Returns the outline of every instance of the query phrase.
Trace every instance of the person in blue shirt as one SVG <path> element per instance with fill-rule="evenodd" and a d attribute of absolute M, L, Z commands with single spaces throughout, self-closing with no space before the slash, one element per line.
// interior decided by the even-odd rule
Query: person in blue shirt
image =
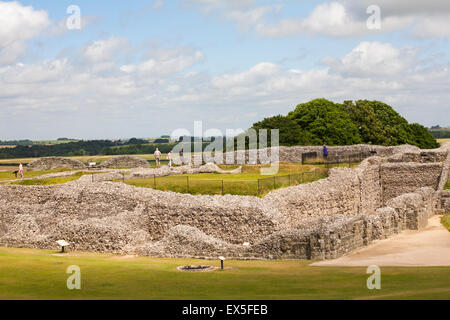
<path fill-rule="evenodd" d="M 329 160 L 328 159 L 329 154 L 328 149 L 325 144 L 323 147 L 323 156 L 325 161 Z"/>

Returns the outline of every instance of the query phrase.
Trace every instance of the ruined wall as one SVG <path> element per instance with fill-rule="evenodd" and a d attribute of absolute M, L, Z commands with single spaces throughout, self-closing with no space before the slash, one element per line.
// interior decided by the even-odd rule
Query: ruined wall
<path fill-rule="evenodd" d="M 102 163 L 100 167 L 105 168 L 133 168 L 148 167 L 149 165 L 148 161 L 142 158 L 135 156 L 117 156 L 119 157 L 114 157 Z"/>
<path fill-rule="evenodd" d="M 386 163 L 382 164 L 380 169 L 383 198 L 383 203 L 387 203 L 389 200 L 406 193 L 412 192 L 418 188 L 423 187 L 431 187 L 437 191 L 443 167 L 443 162 L 435 163 L 417 163 L 409 162 L 407 163 Z"/>
<path fill-rule="evenodd" d="M 158 241 L 172 228 L 178 225 L 188 225 L 196 228 L 209 235 L 230 243 L 241 243 L 263 238 L 282 226 L 285 219 L 263 199 L 250 197 L 228 196 L 200 196 L 184 195 L 111 183 L 78 183 L 74 182 L 59 186 L 47 187 L 34 187 L 0 186 L 2 197 L 0 201 L 1 223 L 5 232 L 0 238 L 0 243 L 17 245 L 23 241 L 27 246 L 38 247 L 42 244 L 50 246 L 60 237 L 75 245 L 79 249 L 101 251 L 104 247 L 99 241 L 106 241 L 115 252 L 133 239 L 136 232 L 145 233 L 147 241 Z M 29 228 L 35 231 L 29 233 Z"/>
<path fill-rule="evenodd" d="M 270 259 L 334 259 L 361 247 L 369 245 L 374 241 L 388 238 L 405 230 L 425 227 L 425 218 L 430 214 L 429 209 L 434 214 L 434 207 L 429 205 L 432 201 L 434 190 L 430 188 L 422 188 L 413 193 L 393 199 L 391 204 L 394 208 L 388 206 L 379 209 L 372 215 L 363 214 L 350 216 L 342 215 L 332 216 L 304 223 L 310 226 L 303 229 L 284 230 L 277 232 L 257 243 L 240 254 L 240 257 L 262 257 Z"/>
<path fill-rule="evenodd" d="M 359 181 L 357 174 L 354 170 L 346 168 L 335 168 L 331 170 L 329 178 L 312 183 L 274 191 L 268 194 L 265 199 L 273 204 L 288 219 L 290 227 L 296 227 L 300 222 L 306 218 L 340 214 L 345 214 L 350 215 L 357 214 L 360 206 Z"/>
<path fill-rule="evenodd" d="M 336 168 L 331 171 L 329 178 L 309 184 L 273 191 L 264 198 L 232 196 L 193 196 L 133 187 L 119 183 L 93 182 L 88 178 L 57 186 L 28 187 L 16 186 L 0 186 L 0 245 L 52 249 L 57 249 L 56 240 L 64 239 L 71 243 L 71 250 L 79 250 L 172 257 L 216 257 L 220 255 L 244 259 L 249 258 L 332 259 L 368 244 L 375 240 L 386 238 L 407 229 L 420 229 L 426 226 L 429 217 L 435 213 L 436 194 L 443 208 L 450 208 L 449 192 L 435 192 L 440 179 L 445 179 L 441 171 L 446 168 L 443 162 L 433 163 L 439 156 L 427 155 L 416 159 L 419 163 L 396 162 L 395 158 L 374 157 L 365 160 L 358 169 Z M 400 159 L 411 160 L 410 155 Z"/>
<path fill-rule="evenodd" d="M 441 213 L 446 214 L 450 214 L 450 190 L 443 190 L 445 191 L 441 191 L 439 195 L 439 198 L 441 209 L 444 211 Z"/>
<path fill-rule="evenodd" d="M 32 171 L 42 171 L 62 169 L 85 169 L 86 167 L 82 162 L 74 159 L 69 158 L 53 157 L 48 157 L 44 158 L 37 159 L 31 162 L 27 166 L 27 170 Z"/>
<path fill-rule="evenodd" d="M 352 145 L 350 146 L 334 146 L 328 147 L 329 154 L 329 158 L 340 161 L 347 161 L 349 157 L 353 158 L 357 155 L 362 155 L 364 159 L 373 156 L 391 156 L 400 152 L 418 152 L 421 150 L 414 146 L 407 145 L 390 147 L 371 145 Z M 284 162 L 302 163 L 302 154 L 307 153 L 316 153 L 319 157 L 323 156 L 323 146 L 304 146 L 285 147 L 281 146 L 273 149 L 279 153 L 279 161 Z M 250 163 L 249 160 L 254 158 L 258 159 L 253 163 L 270 163 L 271 149 L 267 149 L 254 150 L 242 152 L 226 153 L 225 152 L 224 159 L 228 157 L 238 164 L 238 159 L 245 159 L 246 163 Z M 250 153 L 254 153 L 251 159 L 250 157 Z"/>

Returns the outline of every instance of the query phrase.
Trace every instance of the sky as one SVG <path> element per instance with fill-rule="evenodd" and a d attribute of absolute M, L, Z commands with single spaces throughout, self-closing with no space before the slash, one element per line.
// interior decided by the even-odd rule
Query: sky
<path fill-rule="evenodd" d="M 446 0 L 358 0 L 324 1 L 310 0 L 267 1 L 249 0 L 148 0 L 118 1 L 96 0 L 40 0 L 0 1 L 0 140 L 30 139 L 43 140 L 65 137 L 83 139 L 112 139 L 136 137 L 158 137 L 182 128 L 194 132 L 194 121 L 203 121 L 203 129 L 245 129 L 266 117 L 288 113 L 297 105 L 319 97 L 338 102 L 361 99 L 378 100 L 390 104 L 409 121 L 426 125 L 450 125 L 450 2 Z"/>

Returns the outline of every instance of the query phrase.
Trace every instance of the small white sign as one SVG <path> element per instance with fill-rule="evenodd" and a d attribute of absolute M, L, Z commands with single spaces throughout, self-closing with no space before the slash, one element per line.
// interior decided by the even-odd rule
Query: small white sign
<path fill-rule="evenodd" d="M 69 245 L 69 243 L 64 240 L 59 240 L 55 242 L 62 247 L 70 246 Z"/>

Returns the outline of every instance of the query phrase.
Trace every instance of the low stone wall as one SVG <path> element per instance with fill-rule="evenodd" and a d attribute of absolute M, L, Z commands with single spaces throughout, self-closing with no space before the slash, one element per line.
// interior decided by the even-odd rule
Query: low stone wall
<path fill-rule="evenodd" d="M 32 171 L 42 171 L 62 169 L 73 169 L 77 170 L 81 169 L 85 169 L 86 167 L 82 162 L 74 159 L 69 158 L 53 157 L 48 157 L 44 158 L 40 158 L 35 160 L 31 162 L 27 165 L 27 170 Z"/>
<path fill-rule="evenodd" d="M 433 213 L 432 201 L 434 190 L 430 188 L 421 188 L 415 193 L 409 194 L 393 199 L 390 204 L 395 207 L 384 207 L 379 209 L 372 215 L 361 214 L 352 216 L 338 215 L 306 223 L 311 227 L 300 229 L 286 230 L 275 233 L 242 252 L 239 257 L 263 257 L 269 259 L 312 259 L 316 260 L 334 259 L 361 247 L 369 245 L 374 241 L 388 238 L 407 229 L 415 229 L 425 227 L 428 220 L 429 209 Z"/>
<path fill-rule="evenodd" d="M 442 209 L 444 214 L 450 214 L 450 190 L 443 190 L 445 191 L 441 191 L 439 195 L 439 199 L 441 208 Z"/>
<path fill-rule="evenodd" d="M 119 157 L 114 157 L 106 161 L 99 166 L 102 168 L 133 168 L 148 167 L 149 165 L 148 161 L 142 158 L 135 156 L 117 156 Z"/>
<path fill-rule="evenodd" d="M 306 218 L 327 216 L 331 215 L 342 214 L 352 215 L 357 214 L 360 207 L 359 180 L 355 171 L 347 168 L 336 168 L 331 171 L 328 179 L 320 180 L 316 182 L 273 191 L 264 198 L 274 205 L 288 220 L 289 226 L 294 228 L 300 224 L 300 222 Z"/>
<path fill-rule="evenodd" d="M 406 163 L 388 163 L 382 164 L 380 169 L 383 198 L 383 203 L 387 203 L 389 200 L 406 193 L 412 192 L 418 188 L 423 187 L 430 187 L 437 191 L 438 189 L 439 183 L 443 168 L 443 162 L 433 163 L 420 163 L 408 162 Z"/>

